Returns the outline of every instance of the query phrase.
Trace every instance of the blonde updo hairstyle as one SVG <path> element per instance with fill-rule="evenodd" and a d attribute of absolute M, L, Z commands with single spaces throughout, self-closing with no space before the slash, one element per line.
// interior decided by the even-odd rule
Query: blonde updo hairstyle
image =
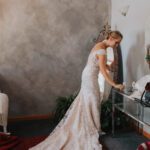
<path fill-rule="evenodd" d="M 111 37 L 115 39 L 117 39 L 121 38 L 122 40 L 123 36 L 120 31 L 116 31 L 118 30 L 114 31 L 109 32 L 109 33 L 106 39 L 109 39 Z"/>

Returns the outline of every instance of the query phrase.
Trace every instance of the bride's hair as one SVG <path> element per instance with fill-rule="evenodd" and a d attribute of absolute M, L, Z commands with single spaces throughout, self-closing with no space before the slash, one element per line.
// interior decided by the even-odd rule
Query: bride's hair
<path fill-rule="evenodd" d="M 122 40 L 123 36 L 122 33 L 120 31 L 114 30 L 115 31 L 110 31 L 106 33 L 100 32 L 100 33 L 97 38 L 96 40 L 95 38 L 95 43 L 97 43 L 101 42 L 105 39 L 109 39 L 110 36 L 115 39 L 121 38 Z"/>
<path fill-rule="evenodd" d="M 110 36 L 111 37 L 115 39 L 121 38 L 122 40 L 123 36 L 122 33 L 120 31 L 114 30 L 116 31 L 112 31 L 108 34 L 107 38 L 108 40 Z"/>

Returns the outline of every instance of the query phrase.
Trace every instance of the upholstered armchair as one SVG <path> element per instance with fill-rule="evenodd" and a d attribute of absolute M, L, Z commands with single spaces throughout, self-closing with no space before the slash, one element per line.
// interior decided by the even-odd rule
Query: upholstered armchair
<path fill-rule="evenodd" d="M 7 133 L 7 125 L 8 111 L 8 106 L 9 100 L 7 95 L 3 93 L 0 93 L 0 125 L 4 127 L 3 128 L 4 133 Z"/>

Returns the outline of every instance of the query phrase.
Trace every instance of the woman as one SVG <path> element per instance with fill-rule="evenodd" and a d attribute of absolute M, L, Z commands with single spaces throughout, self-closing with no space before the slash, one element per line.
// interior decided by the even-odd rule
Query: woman
<path fill-rule="evenodd" d="M 119 31 L 112 31 L 109 35 L 107 39 L 103 41 L 96 44 L 91 51 L 86 65 L 82 73 L 82 79 L 81 88 L 79 93 L 70 107 L 64 117 L 53 131 L 45 140 L 36 146 L 30 149 L 35 150 L 99 150 L 103 149 L 98 139 L 101 131 L 99 111 L 100 97 L 99 87 L 98 82 L 98 74 L 100 70 L 104 77 L 107 82 L 112 86 L 120 90 L 121 90 L 125 87 L 121 84 L 116 84 L 111 78 L 107 72 L 107 70 L 110 67 L 106 65 L 106 48 L 111 47 L 113 48 L 118 46 L 121 41 L 123 37 Z"/>

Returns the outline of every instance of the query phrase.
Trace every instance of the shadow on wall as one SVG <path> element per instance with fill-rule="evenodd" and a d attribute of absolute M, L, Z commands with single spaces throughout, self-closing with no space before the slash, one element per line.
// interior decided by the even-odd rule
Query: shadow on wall
<path fill-rule="evenodd" d="M 3 93 L 8 94 L 9 88 L 9 86 L 7 82 L 3 76 L 1 74 L 0 77 L 0 91 Z"/>
<path fill-rule="evenodd" d="M 144 36 L 144 32 L 139 33 L 136 37 L 136 41 L 134 45 L 132 45 L 132 46 L 129 50 L 128 57 L 127 55 L 126 68 L 127 66 L 126 70 L 127 70 L 125 77 L 126 75 L 127 79 L 128 83 L 132 83 L 130 82 L 134 81 L 142 76 L 143 76 L 146 69 L 145 62 L 145 58 L 144 41 L 145 41 Z M 136 76 L 136 79 L 135 78 Z"/>

